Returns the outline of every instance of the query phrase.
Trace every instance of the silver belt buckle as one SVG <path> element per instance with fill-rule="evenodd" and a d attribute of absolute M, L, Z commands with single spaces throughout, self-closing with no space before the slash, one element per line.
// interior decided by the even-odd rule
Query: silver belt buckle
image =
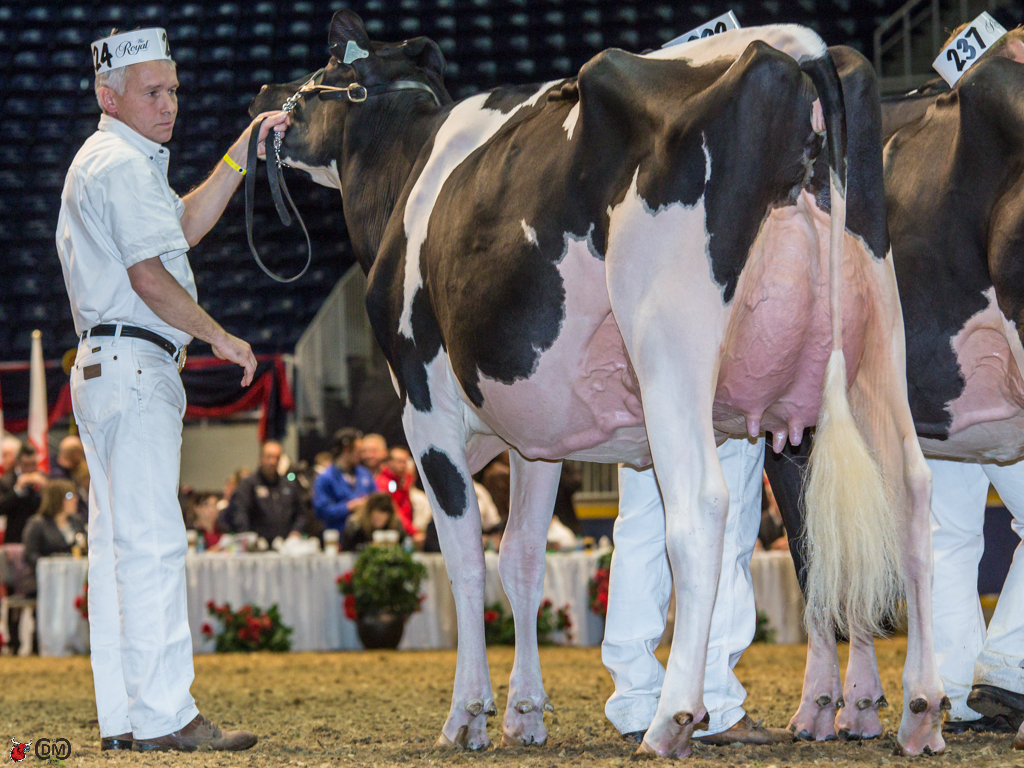
<path fill-rule="evenodd" d="M 178 352 L 176 356 L 177 369 L 179 373 L 183 370 L 187 357 L 187 345 L 183 345 Z"/>

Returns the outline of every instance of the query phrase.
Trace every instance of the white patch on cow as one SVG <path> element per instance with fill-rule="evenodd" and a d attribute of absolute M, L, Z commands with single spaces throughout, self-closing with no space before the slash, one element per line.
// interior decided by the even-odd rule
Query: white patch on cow
<path fill-rule="evenodd" d="M 779 24 L 730 30 L 716 35 L 644 54 L 646 58 L 683 60 L 694 66 L 699 66 L 721 58 L 738 58 L 753 41 L 761 41 L 787 54 L 799 62 L 808 59 L 816 59 L 826 55 L 827 47 L 823 40 L 812 30 L 806 27 L 790 24 Z"/>
<path fill-rule="evenodd" d="M 452 172 L 474 151 L 486 142 L 521 109 L 532 106 L 549 90 L 556 80 L 544 84 L 527 100 L 515 106 L 507 113 L 483 107 L 490 93 L 478 94 L 459 103 L 453 108 L 435 136 L 431 153 L 413 187 L 404 211 L 404 224 L 407 240 L 404 281 L 403 308 L 399 323 L 399 332 L 410 339 L 414 338 L 411 323 L 413 298 L 422 284 L 420 257 L 422 246 L 425 241 L 430 216 L 442 187 Z"/>
<path fill-rule="evenodd" d="M 566 131 L 568 140 L 571 140 L 580 115 L 580 104 L 578 101 L 570 110 L 564 122 L 562 128 Z"/>
<path fill-rule="evenodd" d="M 520 221 L 527 240 L 531 245 L 538 246 L 538 241 L 537 234 L 535 229 L 527 224 L 528 223 L 524 219 Z"/>
<path fill-rule="evenodd" d="M 284 157 L 283 162 L 289 167 L 308 173 L 314 182 L 324 186 L 340 190 L 342 189 L 337 164 L 337 160 L 332 160 L 328 166 L 310 166 L 300 162 Z"/>

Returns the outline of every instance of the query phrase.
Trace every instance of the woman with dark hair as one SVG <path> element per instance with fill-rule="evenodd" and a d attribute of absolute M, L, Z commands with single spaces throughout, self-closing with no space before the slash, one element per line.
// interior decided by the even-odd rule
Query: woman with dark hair
<path fill-rule="evenodd" d="M 78 496 L 76 486 L 70 480 L 54 479 L 46 482 L 41 491 L 41 501 L 38 511 L 26 524 L 22 538 L 24 546 L 24 560 L 27 567 L 24 577 L 23 591 L 30 597 L 37 593 L 36 574 L 36 565 L 39 558 L 59 554 L 70 554 L 77 535 L 86 533 L 78 514 Z"/>
<path fill-rule="evenodd" d="M 373 541 L 374 532 L 380 530 L 395 531 L 400 536 L 404 536 L 405 530 L 401 520 L 398 516 L 391 496 L 387 493 L 374 493 L 369 495 L 363 505 L 346 522 L 341 541 L 341 549 L 345 551 L 353 551 Z"/>

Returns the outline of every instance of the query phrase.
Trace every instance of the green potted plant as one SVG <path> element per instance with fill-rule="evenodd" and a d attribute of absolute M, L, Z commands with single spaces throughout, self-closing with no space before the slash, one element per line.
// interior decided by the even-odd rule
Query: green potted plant
<path fill-rule="evenodd" d="M 409 615 L 418 610 L 423 599 L 419 590 L 427 572 L 425 566 L 415 561 L 411 555 L 397 546 L 368 546 L 358 555 L 352 570 L 338 577 L 339 590 L 344 596 L 345 615 L 356 623 L 360 639 L 366 648 L 396 648 L 401 640 L 405 622 Z"/>

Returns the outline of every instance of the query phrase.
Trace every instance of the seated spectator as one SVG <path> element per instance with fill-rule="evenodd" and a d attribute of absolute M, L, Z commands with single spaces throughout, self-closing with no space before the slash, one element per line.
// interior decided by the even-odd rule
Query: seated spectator
<path fill-rule="evenodd" d="M 474 481 L 473 485 L 480 511 L 482 539 L 485 548 L 498 550 L 505 525 L 489 492 L 482 484 Z M 432 516 L 423 518 L 425 524 L 425 530 L 422 547 L 424 552 L 441 552 L 436 529 Z M 429 503 L 425 512 L 430 513 Z"/>
<path fill-rule="evenodd" d="M 490 494 L 502 520 L 507 520 L 509 514 L 510 500 L 510 468 L 508 452 L 506 451 L 493 459 L 478 475 L 477 478 Z"/>
<path fill-rule="evenodd" d="M 30 519 L 24 528 L 23 539 L 26 570 L 22 591 L 29 596 L 35 596 L 37 591 L 36 576 L 36 566 L 39 558 L 59 554 L 70 554 L 78 534 L 85 535 L 85 529 L 77 515 L 78 497 L 74 484 L 67 480 L 57 479 L 46 482 L 42 489 L 40 505 L 37 514 Z"/>
<path fill-rule="evenodd" d="M 373 477 L 377 477 L 389 455 L 387 443 L 383 435 L 372 433 L 362 437 L 359 441 L 359 462 L 370 471 Z"/>
<path fill-rule="evenodd" d="M 224 531 L 220 527 L 218 521 L 219 513 L 218 504 L 220 500 L 220 495 L 215 493 L 201 493 L 193 506 L 192 515 L 189 527 L 197 531 L 203 538 L 204 550 L 217 550 Z"/>
<path fill-rule="evenodd" d="M 240 482 L 253 473 L 246 467 L 239 467 L 226 479 L 218 506 L 218 526 L 224 533 L 234 533 L 240 530 L 236 525 L 236 510 L 232 503 L 233 498 Z"/>
<path fill-rule="evenodd" d="M 28 521 L 37 511 L 41 502 L 40 492 L 47 480 L 46 475 L 38 471 L 38 455 L 36 449 L 27 443 L 21 446 L 13 469 L 0 478 L 0 515 L 6 516 L 7 522 L 5 537 L 5 543 L 23 543 L 23 531 Z"/>
<path fill-rule="evenodd" d="M 280 474 L 278 468 L 282 458 L 283 448 L 277 441 L 268 441 L 262 445 L 259 466 L 256 472 L 240 481 L 232 500 L 235 514 L 235 524 L 240 531 L 253 531 L 269 543 L 278 538 L 299 537 L 306 525 L 306 513 L 301 489 L 296 482 Z"/>
<path fill-rule="evenodd" d="M 49 474 L 51 479 L 66 479 L 75 483 L 79 499 L 79 508 L 78 515 L 84 520 L 88 520 L 88 496 L 89 474 L 83 446 L 80 438 L 74 435 L 69 435 L 61 440 L 56 457 Z"/>
<path fill-rule="evenodd" d="M 412 458 L 409 453 L 404 447 L 393 447 L 388 454 L 388 458 L 376 478 L 376 486 L 379 491 L 390 495 L 394 503 L 397 514 L 403 524 L 406 534 L 415 537 L 419 531 L 414 524 L 410 490 L 414 481 L 414 476 L 409 473 L 408 468 Z"/>
<path fill-rule="evenodd" d="M 373 493 L 347 520 L 341 538 L 341 550 L 346 551 L 355 551 L 372 542 L 374 531 L 389 530 L 397 532 L 401 536 L 405 535 L 404 527 L 396 512 L 391 496 L 386 493 Z"/>
<path fill-rule="evenodd" d="M 348 515 L 356 511 L 376 488 L 372 475 L 367 468 L 359 464 L 358 444 L 360 433 L 352 428 L 344 428 L 336 432 L 332 448 L 333 462 L 315 481 L 313 492 L 313 508 L 324 529 L 333 529 L 343 532 Z"/>
<path fill-rule="evenodd" d="M 17 461 L 17 458 L 22 446 L 20 439 L 10 434 L 5 433 L 0 441 L 0 476 L 3 476 L 12 471 Z"/>

